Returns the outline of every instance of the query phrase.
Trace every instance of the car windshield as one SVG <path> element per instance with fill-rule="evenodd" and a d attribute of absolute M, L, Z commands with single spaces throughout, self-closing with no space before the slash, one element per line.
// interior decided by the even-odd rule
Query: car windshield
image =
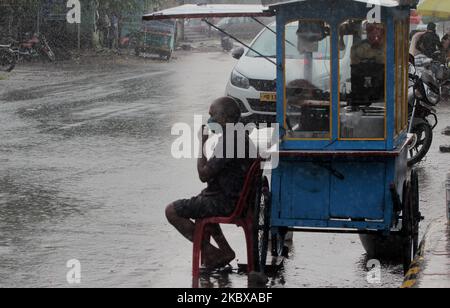
<path fill-rule="evenodd" d="M 263 55 L 267 57 L 276 57 L 276 35 L 272 32 L 267 29 L 265 29 L 262 33 L 256 40 L 251 47 Z M 301 59 L 305 56 L 299 52 L 297 48 L 298 40 L 297 34 L 298 26 L 293 25 L 287 27 L 286 36 L 286 59 Z M 319 47 L 318 51 L 313 54 L 314 59 L 321 60 L 329 60 L 331 55 L 331 46 L 329 46 L 329 39 L 325 39 L 319 42 Z M 248 57 L 258 57 L 262 56 L 251 50 L 247 54 Z M 275 24 L 270 27 L 275 32 Z"/>

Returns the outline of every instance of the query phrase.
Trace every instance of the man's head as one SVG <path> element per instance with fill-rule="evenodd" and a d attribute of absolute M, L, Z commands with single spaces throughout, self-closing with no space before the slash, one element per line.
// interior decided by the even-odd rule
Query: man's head
<path fill-rule="evenodd" d="M 227 123 L 234 124 L 238 123 L 241 117 L 241 113 L 240 109 L 238 105 L 234 99 L 230 97 L 221 97 L 223 98 L 216 99 L 211 106 L 209 112 L 211 117 L 210 122 L 218 123 L 220 125 L 225 128 Z"/>
<path fill-rule="evenodd" d="M 436 24 L 431 22 L 431 23 L 428 24 L 427 29 L 429 31 L 436 32 L 437 26 Z"/>
<path fill-rule="evenodd" d="M 385 35 L 385 29 L 383 24 L 377 23 L 369 23 L 366 28 L 367 32 L 367 39 L 370 45 L 374 48 L 379 48 L 383 46 L 384 45 Z"/>

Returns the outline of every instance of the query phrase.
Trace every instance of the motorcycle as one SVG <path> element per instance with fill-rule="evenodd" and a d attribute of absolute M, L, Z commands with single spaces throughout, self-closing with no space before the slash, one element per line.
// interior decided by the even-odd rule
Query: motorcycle
<path fill-rule="evenodd" d="M 225 35 L 222 35 L 221 38 L 221 46 L 224 51 L 229 52 L 234 48 L 234 45 L 232 39 Z"/>
<path fill-rule="evenodd" d="M 11 45 L 0 45 L 0 71 L 10 72 L 15 68 L 16 62 L 16 58 L 14 52 L 11 48 Z"/>
<path fill-rule="evenodd" d="M 441 90 L 441 95 L 444 99 L 450 98 L 450 71 L 448 59 L 440 52 L 436 52 L 433 56 L 432 61 L 428 65 L 428 69 L 431 70 L 434 76 L 438 82 L 440 86 Z"/>
<path fill-rule="evenodd" d="M 433 131 L 438 124 L 437 112 L 434 107 L 441 101 L 441 88 L 437 80 L 433 77 L 432 72 L 427 70 L 423 72 L 421 76 L 410 72 L 409 76 L 411 83 L 408 95 L 409 115 L 409 126 L 408 133 L 413 135 L 413 139 L 409 147 L 408 166 L 412 167 L 423 160 L 429 151 L 433 141 Z M 433 122 L 429 121 L 432 117 Z"/>
<path fill-rule="evenodd" d="M 50 62 L 54 62 L 56 59 L 55 53 L 54 53 L 49 45 L 47 40 L 44 35 L 40 34 L 34 34 L 32 37 L 22 42 L 14 41 L 13 39 L 11 48 L 16 57 L 18 62 L 22 59 L 29 61 L 35 58 L 43 57 L 50 61 Z"/>

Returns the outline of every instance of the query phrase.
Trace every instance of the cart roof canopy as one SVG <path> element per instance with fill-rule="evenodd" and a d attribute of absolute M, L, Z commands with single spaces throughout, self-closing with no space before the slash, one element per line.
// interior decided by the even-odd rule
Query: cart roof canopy
<path fill-rule="evenodd" d="M 274 16 L 277 8 L 295 3 L 313 1 L 315 0 L 297 0 L 293 1 L 281 2 L 268 7 L 261 5 L 250 5 L 228 4 L 187 4 L 144 15 L 143 20 L 150 20 L 175 19 L 182 18 L 203 18 L 226 17 L 255 17 Z M 357 2 L 388 7 L 395 7 L 405 5 L 414 7 L 416 0 L 345 0 L 343 1 Z"/>
<path fill-rule="evenodd" d="M 345 1 L 352 2 L 357 2 L 374 5 L 377 5 L 385 7 L 394 7 L 406 5 L 407 6 L 415 6 L 415 2 L 418 0 L 347 0 Z M 271 11 L 272 10 L 277 8 L 277 7 L 295 3 L 302 2 L 311 2 L 315 0 L 294 0 L 292 1 L 287 1 L 274 4 L 270 6 Z M 334 0 L 328 0 L 331 2 Z M 440 0 L 443 1 L 445 0 Z"/>
<path fill-rule="evenodd" d="M 252 17 L 273 16 L 274 14 L 269 11 L 267 7 L 260 5 L 232 5 L 228 4 L 210 5 L 202 5 L 188 4 L 144 15 L 142 19 L 147 20 L 170 19 L 185 18 L 202 18 L 225 17 Z"/>

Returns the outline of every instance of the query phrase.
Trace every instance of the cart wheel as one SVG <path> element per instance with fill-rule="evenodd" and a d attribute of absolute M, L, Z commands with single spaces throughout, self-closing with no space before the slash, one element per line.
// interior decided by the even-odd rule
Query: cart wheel
<path fill-rule="evenodd" d="M 403 256 L 403 263 L 405 275 L 409 270 L 410 266 L 415 255 L 414 238 L 417 231 L 416 228 L 414 210 L 414 192 L 412 188 L 411 183 L 408 181 L 405 185 L 403 196 L 402 231 L 403 243 L 402 242 Z"/>
<path fill-rule="evenodd" d="M 411 174 L 411 187 L 413 196 L 413 207 L 412 205 L 413 213 L 413 249 L 414 255 L 417 254 L 419 247 L 419 234 L 421 218 L 422 215 L 420 211 L 420 198 L 419 183 L 419 179 L 417 171 L 413 170 Z"/>
<path fill-rule="evenodd" d="M 289 253 L 289 248 L 285 245 L 286 241 L 286 236 L 288 232 L 286 228 L 279 228 L 275 231 L 277 232 L 272 232 L 272 242 L 271 240 L 272 248 L 272 257 L 282 257 L 287 258 Z"/>
<path fill-rule="evenodd" d="M 254 238 L 253 253 L 254 257 L 255 271 L 264 272 L 267 258 L 268 245 L 269 239 L 271 204 L 271 197 L 268 179 L 264 176 L 261 182 L 257 186 L 257 191 L 256 195 L 254 217 L 253 216 L 254 233 L 253 240 Z"/>

